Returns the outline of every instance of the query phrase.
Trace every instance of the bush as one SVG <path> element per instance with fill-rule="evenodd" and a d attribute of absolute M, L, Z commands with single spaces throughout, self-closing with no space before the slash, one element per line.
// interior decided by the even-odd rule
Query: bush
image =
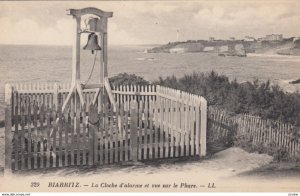
<path fill-rule="evenodd" d="M 272 156 L 274 161 L 279 162 L 283 162 L 291 160 L 295 162 L 299 162 L 300 158 L 299 160 L 296 156 L 295 158 L 290 157 L 288 151 L 284 148 L 279 148 L 274 145 L 275 144 L 266 145 L 262 142 L 256 143 L 258 144 L 253 144 L 253 138 L 248 135 L 241 135 L 243 136 L 239 136 L 235 137 L 234 144 L 234 145 L 239 147 L 250 153 L 256 152 L 260 154 L 264 153 L 269 155 Z"/>
<path fill-rule="evenodd" d="M 164 78 L 160 77 L 152 84 L 164 86 L 184 91 L 205 97 L 207 100 L 209 105 L 227 110 L 227 112 L 235 114 L 244 113 L 249 113 L 253 115 L 257 115 L 261 117 L 275 120 L 279 120 L 286 123 L 290 123 L 299 126 L 300 124 L 300 93 L 285 93 L 279 86 L 271 85 L 270 81 L 262 82 L 256 80 L 252 82 L 239 83 L 235 80 L 231 81 L 225 76 L 213 71 L 209 73 L 193 73 L 179 78 L 172 76 Z M 215 152 L 232 145 L 238 146 L 249 152 L 266 153 L 274 157 L 277 162 L 291 160 L 286 149 L 276 147 L 274 143 L 267 146 L 262 143 L 253 144 L 253 138 L 248 135 L 236 136 L 235 132 L 230 132 L 227 138 L 222 138 L 224 141 L 218 141 L 210 140 L 210 136 L 208 143 L 208 152 Z M 148 85 L 149 82 L 140 77 L 133 74 L 122 73 L 110 79 L 112 85 Z M 296 129 L 292 131 L 292 136 L 295 140 L 299 140 L 300 134 Z M 300 162 L 300 156 L 295 157 L 295 161 Z"/>
<path fill-rule="evenodd" d="M 147 85 L 150 83 L 143 78 L 134 74 L 121 73 L 116 76 L 110 78 L 110 82 L 112 86 L 127 85 Z"/>
<path fill-rule="evenodd" d="M 164 78 L 160 78 L 153 83 L 156 84 L 177 89 L 202 96 L 206 98 L 209 105 L 217 106 L 226 110 L 237 114 L 242 113 L 247 113 L 274 120 L 278 120 L 298 126 L 300 126 L 300 93 L 285 93 L 279 86 L 271 85 L 270 81 L 262 82 L 256 80 L 252 82 L 239 83 L 235 80 L 229 82 L 229 78 L 223 75 L 220 75 L 214 71 L 211 72 L 206 74 L 202 73 L 194 73 L 178 78 L 174 76 Z"/>
<path fill-rule="evenodd" d="M 255 147 L 252 142 L 253 142 L 253 138 L 249 135 L 238 135 L 240 136 L 235 136 L 234 139 L 234 146 L 237 146 L 245 150 L 246 151 L 251 153 L 256 151 L 258 152 L 260 151 L 258 147 L 257 146 Z"/>

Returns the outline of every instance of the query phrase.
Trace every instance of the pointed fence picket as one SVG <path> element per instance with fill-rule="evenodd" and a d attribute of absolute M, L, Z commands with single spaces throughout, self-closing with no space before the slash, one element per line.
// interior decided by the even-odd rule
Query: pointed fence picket
<path fill-rule="evenodd" d="M 206 147 L 201 138 L 206 134 L 204 128 L 206 114 L 204 109 L 206 102 L 198 96 L 159 86 L 115 86 L 112 91 L 117 104 L 114 108 L 105 96 L 99 108 L 99 102 L 93 102 L 95 92 L 92 88 L 84 92 L 85 105 L 80 105 L 78 95 L 73 95 L 70 102 L 62 113 L 62 103 L 66 98 L 70 85 L 66 83 L 62 84 L 44 84 L 38 83 L 29 85 L 20 85 L 16 84 L 6 88 L 9 95 L 7 99 L 8 106 L 6 111 L 10 111 L 10 115 L 6 114 L 6 121 L 11 123 L 11 127 L 7 126 L 6 131 L 6 144 L 11 143 L 10 164 L 7 160 L 7 165 L 14 170 L 23 170 L 73 166 L 111 164 L 126 161 L 140 161 L 161 158 L 169 158 L 181 156 L 205 156 L 205 151 L 199 150 Z"/>
<path fill-rule="evenodd" d="M 62 114 L 61 106 L 67 96 L 70 87 L 70 83 L 57 84 L 41 83 L 33 84 L 11 84 L 5 86 L 5 100 L 8 105 L 5 110 L 6 168 L 18 170 L 59 167 L 74 165 L 99 165 L 134 160 L 142 160 L 188 156 L 205 156 L 207 144 L 209 148 L 217 148 L 221 145 L 229 145 L 233 136 L 250 138 L 253 145 L 260 145 L 285 150 L 290 157 L 298 157 L 300 153 L 299 137 L 300 135 L 299 128 L 285 123 L 264 119 L 247 114 L 231 115 L 226 111 L 211 107 L 207 110 L 206 100 L 202 97 L 166 87 L 149 85 L 145 86 L 130 85 L 113 87 L 112 91 L 117 107 L 115 111 L 105 96 L 103 100 L 106 104 L 97 101 L 93 103 L 95 93 L 97 89 L 83 89 L 83 95 L 86 105 L 80 106 L 77 97 L 73 96 L 70 103 Z M 91 115 L 94 115 L 96 120 L 92 121 Z"/>
<path fill-rule="evenodd" d="M 293 126 L 289 124 L 278 121 L 267 119 L 260 118 L 260 117 L 247 114 L 243 114 L 235 115 L 230 114 L 224 110 L 214 107 L 210 106 L 208 114 L 208 136 L 207 140 L 209 148 L 208 151 L 213 152 L 225 148 L 229 145 L 233 145 L 232 144 L 234 138 L 238 143 L 241 140 L 245 140 L 251 143 L 255 146 L 262 146 L 266 148 L 270 148 L 274 150 L 280 150 L 284 153 L 287 153 L 287 156 L 292 159 L 299 157 L 300 153 L 300 127 Z"/>

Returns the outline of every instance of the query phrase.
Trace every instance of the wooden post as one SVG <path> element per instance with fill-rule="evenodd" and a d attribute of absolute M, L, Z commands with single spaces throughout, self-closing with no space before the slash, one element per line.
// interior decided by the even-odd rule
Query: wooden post
<path fill-rule="evenodd" d="M 100 46 L 102 49 L 100 52 L 100 76 L 99 81 L 102 86 L 100 88 L 98 99 L 98 111 L 101 111 L 101 106 L 104 100 L 104 81 L 106 76 L 107 78 L 107 17 L 101 17 L 101 28 L 100 37 L 101 43 L 100 41 Z"/>
<path fill-rule="evenodd" d="M 106 77 L 104 81 L 105 86 L 107 94 L 111 103 L 113 107 L 113 110 L 115 113 L 116 109 L 116 103 L 113 95 L 112 92 L 109 82 L 108 78 Z"/>
<path fill-rule="evenodd" d="M 136 101 L 132 101 L 130 105 L 130 137 L 131 157 L 132 161 L 137 162 L 138 160 L 138 152 L 137 135 L 138 132 L 137 127 L 137 103 Z"/>
<path fill-rule="evenodd" d="M 200 157 L 205 156 L 206 154 L 206 139 L 207 123 L 207 101 L 202 97 L 199 99 L 201 100 L 200 105 L 201 103 L 201 120 L 200 137 Z"/>
<path fill-rule="evenodd" d="M 108 76 L 107 61 L 108 63 L 107 54 L 107 18 L 103 18 L 103 30 L 104 28 L 103 36 L 102 41 L 103 39 L 103 63 L 104 69 L 103 67 L 104 71 L 104 77 L 107 77 Z"/>
<path fill-rule="evenodd" d="M 94 95 L 97 96 L 98 102 L 98 111 L 100 112 L 102 109 L 102 105 L 104 98 L 104 90 L 103 92 L 104 86 L 104 63 L 103 59 L 104 55 L 104 47 L 103 42 L 104 44 L 103 37 L 103 31 L 107 31 L 106 30 L 106 29 L 102 27 L 101 30 L 102 30 L 100 33 L 99 31 L 100 38 L 98 39 L 102 41 L 100 41 L 100 47 L 103 49 L 100 52 L 100 63 L 99 72 L 100 74 L 99 81 L 102 86 L 99 88 L 99 92 L 98 92 Z M 104 19 L 102 17 L 101 20 L 100 20 L 103 27 L 103 23 Z M 94 99 L 96 98 L 95 96 Z"/>
<path fill-rule="evenodd" d="M 12 172 L 12 168 L 11 166 L 12 162 L 11 158 L 12 154 L 12 103 L 12 97 L 13 89 L 11 85 L 10 84 L 6 84 L 5 87 L 5 101 L 6 105 L 5 112 L 5 136 L 4 134 L 5 142 L 4 150 L 5 152 L 5 160 L 4 175 L 7 176 L 11 174 Z"/>
<path fill-rule="evenodd" d="M 11 132 L 12 127 L 11 120 L 12 122 L 11 115 L 11 106 L 8 105 L 5 109 L 5 160 L 4 175 L 6 176 L 11 174 L 12 172 L 11 164 L 12 164 L 11 158 L 12 154 L 12 136 Z"/>
<path fill-rule="evenodd" d="M 76 82 L 76 80 L 79 80 L 80 78 L 80 35 L 81 25 L 80 27 L 81 21 L 81 17 L 79 16 L 74 16 L 75 20 L 76 18 L 75 36 L 75 40 L 73 48 L 73 56 L 72 73 L 72 86 L 74 86 Z"/>
<path fill-rule="evenodd" d="M 58 87 L 57 83 L 54 83 L 53 90 L 53 104 L 55 105 L 55 109 L 57 110 L 59 101 L 58 98 Z"/>
<path fill-rule="evenodd" d="M 11 105 L 12 101 L 12 96 L 13 88 L 10 84 L 6 84 L 5 87 L 5 102 L 7 105 Z"/>
<path fill-rule="evenodd" d="M 76 115 L 75 117 L 74 115 L 74 132 L 76 132 L 78 124 L 78 120 L 76 117 L 78 112 L 80 112 L 77 107 L 80 103 L 80 95 L 82 95 L 82 92 L 77 90 L 77 85 L 81 84 L 80 83 L 80 43 L 81 33 L 80 35 L 81 27 L 81 17 L 79 16 L 74 16 L 76 20 L 76 30 L 75 35 L 76 39 L 74 43 L 73 52 L 73 56 L 72 81 L 72 85 L 74 88 L 74 92 L 73 92 L 75 96 L 74 95 L 75 100 L 74 107 Z M 76 88 L 78 93 L 78 95 L 76 92 Z M 74 152 L 75 151 L 73 151 L 72 156 Z M 74 163 L 73 161 L 71 164 Z M 78 153 L 78 148 L 77 151 Z"/>
<path fill-rule="evenodd" d="M 98 147 L 94 145 L 96 144 L 97 145 L 99 144 L 96 142 L 98 139 L 98 134 L 97 136 L 98 131 L 98 127 L 99 119 L 98 115 L 97 110 L 94 105 L 91 104 L 89 107 L 89 145 L 90 143 L 89 150 L 89 158 L 88 163 L 89 165 L 93 165 L 98 162 L 97 157 L 98 155 L 96 151 L 95 153 L 95 149 Z"/>

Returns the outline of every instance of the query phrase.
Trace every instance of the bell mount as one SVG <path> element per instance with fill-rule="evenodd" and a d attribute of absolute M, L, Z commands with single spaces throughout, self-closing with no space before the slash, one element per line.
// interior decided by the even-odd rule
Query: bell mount
<path fill-rule="evenodd" d="M 94 96 L 93 100 L 93 104 L 97 103 L 97 99 L 103 99 L 103 92 L 105 87 L 108 93 L 110 99 L 111 97 L 111 91 L 109 83 L 107 78 L 108 74 L 107 65 L 107 26 L 108 18 L 113 16 L 113 12 L 105 12 L 99 9 L 92 7 L 88 7 L 81 9 L 71 9 L 67 10 L 67 15 L 72 15 L 75 20 L 76 25 L 75 30 L 75 39 L 73 44 L 72 73 L 72 80 L 70 89 L 67 97 L 63 104 L 62 111 L 64 112 L 66 109 L 66 107 L 69 103 L 71 98 L 74 93 L 76 98 L 75 101 L 80 101 L 82 107 L 85 103 L 83 95 L 83 89 L 93 88 L 97 88 L 96 94 Z M 81 29 L 81 17 L 85 15 L 94 15 L 99 17 L 101 27 L 99 32 L 101 40 L 100 42 L 100 46 L 103 50 L 100 50 L 100 69 L 99 84 L 92 84 L 83 86 L 80 80 L 80 49 L 81 51 L 80 45 L 81 35 L 83 32 Z M 114 106 L 114 100 L 111 100 Z"/>

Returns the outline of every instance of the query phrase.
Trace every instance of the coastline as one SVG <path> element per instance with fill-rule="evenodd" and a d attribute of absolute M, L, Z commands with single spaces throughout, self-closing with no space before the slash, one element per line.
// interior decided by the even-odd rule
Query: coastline
<path fill-rule="evenodd" d="M 270 53 L 247 53 L 247 57 L 266 57 L 279 58 L 283 58 L 281 57 L 295 59 L 299 59 L 300 62 L 300 56 L 298 55 L 286 55 L 282 54 Z"/>

